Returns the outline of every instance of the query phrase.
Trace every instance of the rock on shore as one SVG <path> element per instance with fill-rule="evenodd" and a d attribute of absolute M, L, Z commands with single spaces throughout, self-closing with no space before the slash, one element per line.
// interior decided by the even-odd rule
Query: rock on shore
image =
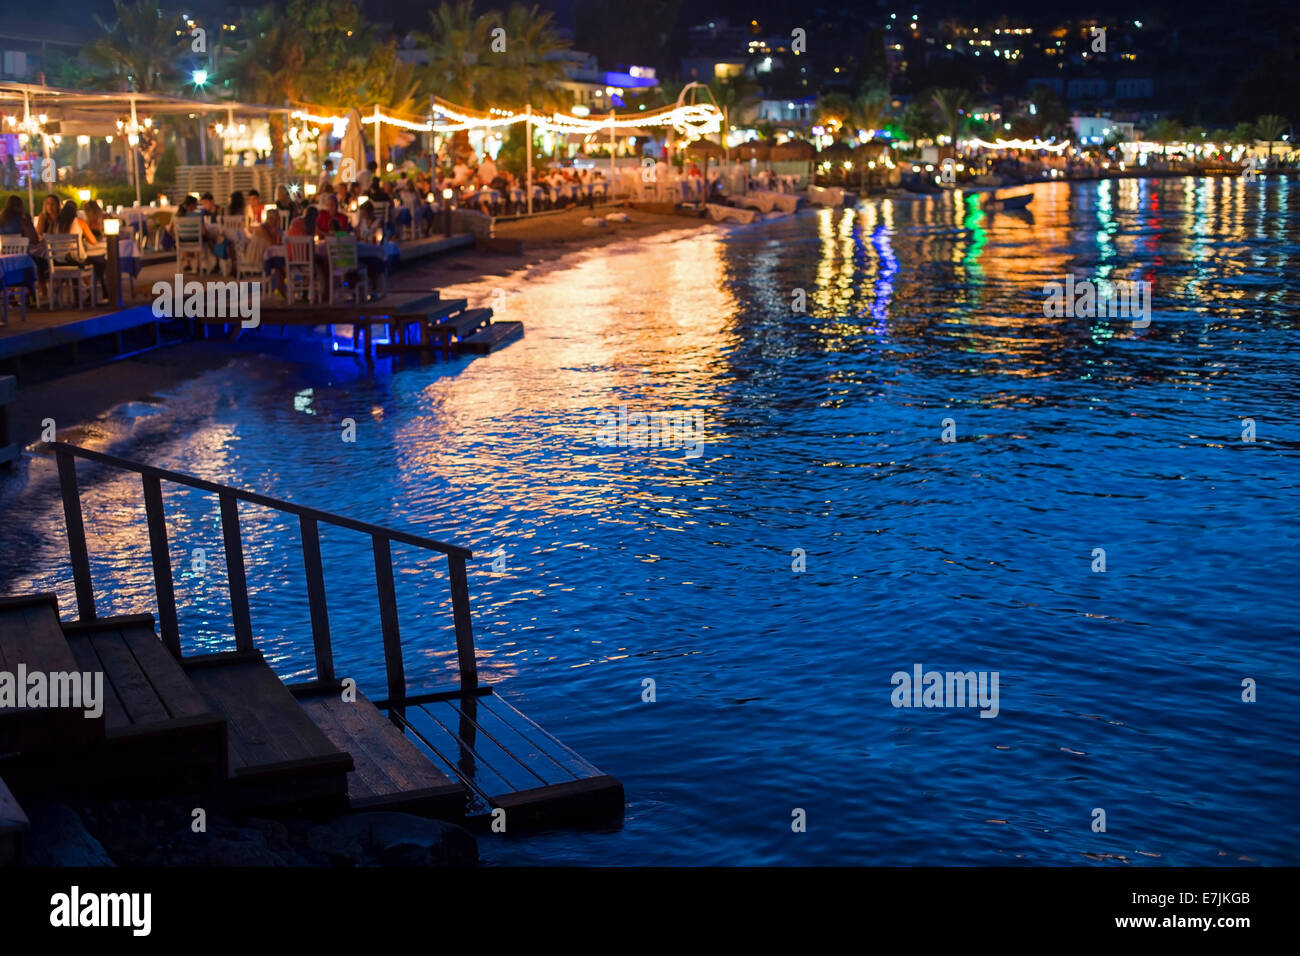
<path fill-rule="evenodd" d="M 205 832 L 193 832 L 191 810 L 169 802 L 124 802 L 75 808 L 57 803 L 31 810 L 32 830 L 23 838 L 22 865 L 57 866 L 190 866 L 213 867 L 341 866 L 470 867 L 478 863 L 477 843 L 473 835 L 455 824 L 397 812 L 376 812 L 345 815 L 325 823 L 295 818 L 281 820 L 208 814 Z"/>

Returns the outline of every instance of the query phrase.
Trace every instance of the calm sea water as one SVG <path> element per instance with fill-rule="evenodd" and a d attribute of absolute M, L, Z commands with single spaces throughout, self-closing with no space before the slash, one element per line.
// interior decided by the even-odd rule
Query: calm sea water
<path fill-rule="evenodd" d="M 306 367 L 248 355 L 165 398 L 119 408 L 92 432 L 120 452 L 207 477 L 472 547 L 471 594 L 483 677 L 628 789 L 621 827 L 481 842 L 489 862 L 607 864 L 1294 864 L 1300 861 L 1296 629 L 1300 544 L 1300 363 L 1294 342 L 1300 319 L 1300 189 L 1284 181 L 1184 180 L 1039 185 L 1029 215 L 981 215 L 956 197 L 813 211 L 751 227 L 609 247 L 527 275 L 454 289 L 527 324 L 527 338 L 488 358 L 364 375 L 343 358 Z M 294 531 L 252 508 L 244 519 L 257 637 L 283 676 L 311 674 L 307 608 Z M 151 572 L 134 479 L 85 475 L 95 578 L 112 612 L 152 610 Z M 220 647 L 230 630 L 215 503 L 173 490 L 167 497 L 186 644 Z M 380 696 L 384 680 L 368 541 L 326 530 L 324 548 L 338 669 Z M 48 460 L 34 462 L 31 492 L 6 505 L 0 575 L 6 592 L 52 586 L 74 608 L 58 509 Z M 399 548 L 398 587 L 411 683 L 440 684 L 455 662 L 441 565 Z M 1078 276 L 1153 282 L 1150 328 L 1117 318 L 1043 318 L 1043 282 Z M 892 673 L 922 669 L 999 672 L 999 713 L 892 707 Z M 704 453 L 598 445 L 599 415 L 619 409 L 702 413 Z M 214 556 L 206 573 L 192 569 L 197 547 Z M 356 420 L 356 443 L 341 441 L 342 419 Z M 1256 681 L 1258 701 L 1242 702 L 1243 680 Z M 791 832 L 794 810 L 806 811 L 807 832 Z M 800 289 L 808 314 L 791 314 Z"/>

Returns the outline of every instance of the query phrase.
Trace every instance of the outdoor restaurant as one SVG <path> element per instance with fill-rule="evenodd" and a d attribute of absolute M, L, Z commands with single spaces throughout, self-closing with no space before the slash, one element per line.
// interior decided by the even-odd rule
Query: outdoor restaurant
<path fill-rule="evenodd" d="M 363 301 L 384 294 L 387 274 L 404 245 L 461 232 L 490 232 L 492 217 L 519 216 L 624 197 L 661 202 L 703 201 L 706 180 L 641 157 L 651 141 L 677 145 L 694 153 L 722 128 L 720 111 L 709 102 L 685 102 L 635 114 L 588 116 L 498 109 L 475 111 L 431 97 L 426 117 L 391 116 L 377 106 L 338 113 L 319 108 L 204 101 L 159 94 L 82 91 L 7 82 L 0 85 L 0 167 L 14 207 L 0 214 L 0 259 L 6 322 L 10 305 L 78 309 L 122 301 L 122 286 L 131 290 L 143 262 L 171 254 L 182 272 L 262 281 L 288 301 Z M 507 137 L 523 133 L 523 177 L 497 164 Z"/>

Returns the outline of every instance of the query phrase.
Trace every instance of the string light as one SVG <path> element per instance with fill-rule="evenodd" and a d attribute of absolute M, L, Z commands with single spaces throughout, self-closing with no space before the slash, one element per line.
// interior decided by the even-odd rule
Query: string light
<path fill-rule="evenodd" d="M 448 133 L 471 129 L 504 128 L 528 121 L 541 130 L 561 134 L 583 134 L 605 130 L 637 128 L 644 126 L 670 126 L 690 139 L 721 132 L 722 114 L 713 104 L 691 104 L 634 114 L 614 115 L 603 118 L 579 116 L 557 112 L 548 117 L 538 114 L 527 115 L 495 107 L 478 115 L 439 100 L 434 107 L 434 113 L 453 122 L 447 123 L 413 122 L 381 113 L 361 117 L 361 123 L 372 125 L 377 121 L 411 131 Z M 346 124 L 346 117 L 319 116 L 303 111 L 294 111 L 292 117 L 322 124 Z"/>
<path fill-rule="evenodd" d="M 1038 140 L 1000 139 L 995 142 L 990 142 L 977 138 L 973 138 L 967 143 L 990 149 L 1021 149 L 1044 150 L 1054 152 L 1061 152 L 1070 146 L 1068 142 L 1055 144 L 1050 141 Z"/>

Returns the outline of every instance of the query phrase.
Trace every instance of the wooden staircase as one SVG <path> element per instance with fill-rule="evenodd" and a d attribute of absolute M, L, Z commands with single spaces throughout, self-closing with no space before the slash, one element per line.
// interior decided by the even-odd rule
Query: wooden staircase
<path fill-rule="evenodd" d="M 52 708 L 0 709 L 6 719 L 0 739 L 0 772 L 24 794 L 71 793 L 95 797 L 215 793 L 217 806 L 233 809 L 289 807 L 330 813 L 379 806 L 455 818 L 463 815 L 466 789 L 436 769 L 363 695 L 347 703 L 338 692 L 317 688 L 300 703 L 255 649 L 175 659 L 159 641 L 151 614 L 60 624 L 56 596 L 43 594 L 0 602 L 0 657 L 9 671 L 102 675 L 99 716 L 86 718 L 84 709 Z"/>
<path fill-rule="evenodd" d="M 506 809 L 512 833 L 523 827 L 610 817 L 623 811 L 623 786 L 572 751 L 479 680 L 470 613 L 465 548 L 54 441 L 79 620 L 63 622 L 53 593 L 0 599 L 0 672 L 91 674 L 102 682 L 88 718 L 84 708 L 0 706 L 0 775 L 19 800 L 42 795 L 104 799 L 185 795 L 204 808 L 327 813 L 385 808 L 458 820 Z M 284 685 L 254 645 L 239 504 L 272 509 L 298 519 L 309 607 L 316 676 L 302 684 Z M 153 569 L 156 614 L 99 618 L 76 467 L 79 460 L 140 475 Z M 214 495 L 218 500 L 235 647 L 230 652 L 183 654 L 162 489 L 163 481 Z M 370 537 L 379 603 L 375 642 L 382 645 L 388 697 L 373 703 L 352 684 L 336 677 L 320 544 L 321 524 Z M 394 543 L 440 553 L 446 562 L 460 684 L 444 690 L 412 694 L 406 679 L 391 547 Z M 25 824 L 20 808 L 0 782 L 0 856 Z"/>

